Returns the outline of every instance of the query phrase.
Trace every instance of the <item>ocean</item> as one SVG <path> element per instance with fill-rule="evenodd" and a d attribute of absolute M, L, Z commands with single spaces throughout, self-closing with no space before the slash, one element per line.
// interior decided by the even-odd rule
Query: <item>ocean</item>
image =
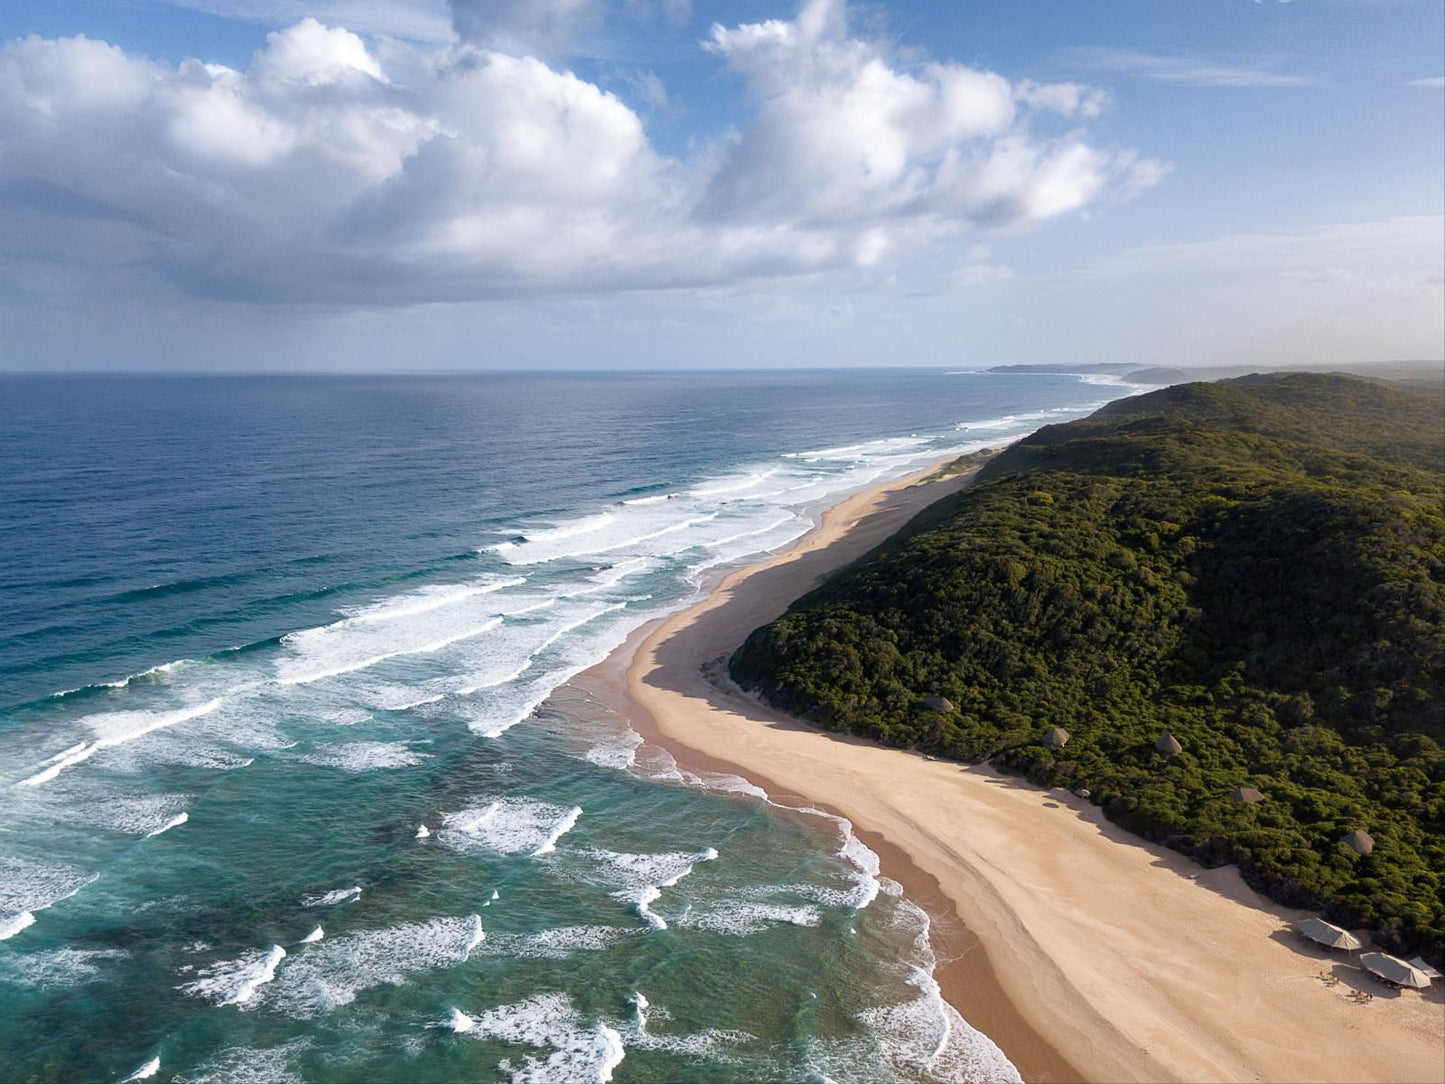
<path fill-rule="evenodd" d="M 775 806 L 742 778 L 688 773 L 567 680 L 603 658 L 641 624 L 690 600 L 720 572 L 785 548 L 846 492 L 1085 413 L 1135 388 L 1084 377 L 914 370 L 425 376 L 0 377 L 0 1004 L 0 1067 L 10 1080 L 301 1081 L 994 1081 L 1017 1077 L 1004 1055 L 938 997 L 926 915 L 878 872 L 877 859 L 837 817 Z"/>

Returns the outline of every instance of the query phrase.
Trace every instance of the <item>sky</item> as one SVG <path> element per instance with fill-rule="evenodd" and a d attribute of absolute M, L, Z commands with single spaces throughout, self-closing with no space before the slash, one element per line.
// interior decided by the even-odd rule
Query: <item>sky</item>
<path fill-rule="evenodd" d="M 1445 356 L 1445 4 L 1438 0 L 802 0 L 7 0 L 0 8 L 0 370 L 395 370 L 1057 364 L 1322 366 Z"/>

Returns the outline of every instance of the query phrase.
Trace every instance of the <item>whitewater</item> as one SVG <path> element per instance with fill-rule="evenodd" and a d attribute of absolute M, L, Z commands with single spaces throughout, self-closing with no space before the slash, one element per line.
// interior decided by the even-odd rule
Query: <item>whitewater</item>
<path fill-rule="evenodd" d="M 1013 1067 L 938 995 L 925 916 L 878 872 L 877 859 L 837 817 L 773 806 L 746 780 L 686 772 L 568 684 L 648 621 L 687 603 L 724 571 L 786 548 L 846 493 L 1082 415 L 1129 389 L 1058 376 L 912 373 L 599 378 L 241 383 L 108 387 L 105 478 L 72 447 L 100 405 L 56 383 L 27 386 L 7 424 L 36 438 L 40 418 L 72 439 L 14 463 L 0 487 L 0 537 L 18 555 L 0 582 L 14 648 L 0 675 L 0 949 L 0 995 L 17 1008 L 0 1021 L 0 1064 L 94 1078 L 344 1080 L 388 1074 L 412 1080 L 697 1080 L 866 1076 L 878 1080 L 1000 1080 Z M 91 523 L 86 546 L 59 549 L 45 541 L 71 521 Z"/>

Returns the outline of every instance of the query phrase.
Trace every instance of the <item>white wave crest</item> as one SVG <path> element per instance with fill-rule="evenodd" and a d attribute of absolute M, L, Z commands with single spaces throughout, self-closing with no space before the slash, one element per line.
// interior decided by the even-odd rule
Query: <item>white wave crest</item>
<path fill-rule="evenodd" d="M 583 811 L 580 807 L 572 807 L 564 818 L 553 827 L 541 845 L 533 853 L 534 857 L 554 852 L 559 839 L 574 827 Z"/>
<path fill-rule="evenodd" d="M 156 678 L 175 671 L 183 667 L 195 664 L 196 660 L 183 658 L 155 666 L 114 681 L 100 683 L 100 687 L 116 689 L 124 688 L 135 682 Z M 53 695 L 57 697 L 67 695 L 78 690 L 73 689 Z"/>
<path fill-rule="evenodd" d="M 674 499 L 678 496 L 677 494 L 665 493 L 661 494 L 628 499 L 623 500 L 623 505 L 643 506 L 655 504 Z"/>
<path fill-rule="evenodd" d="M 35 916 L 30 911 L 21 911 L 0 914 L 0 940 L 7 940 L 35 923 Z"/>
<path fill-rule="evenodd" d="M 814 928 L 821 922 L 821 915 L 817 908 L 810 905 L 786 905 L 744 901 L 724 901 L 702 909 L 694 908 L 678 921 L 680 925 L 736 936 L 746 936 L 780 924 Z"/>
<path fill-rule="evenodd" d="M 63 805 L 56 813 L 64 819 L 114 832 L 146 837 L 172 827 L 189 799 L 186 794 L 138 794 L 98 784 L 95 780 L 85 780 L 70 788 L 65 795 Z"/>
<path fill-rule="evenodd" d="M 598 530 L 579 537 L 568 537 L 519 543 L 505 543 L 492 550 L 509 564 L 523 566 L 571 558 L 590 557 L 623 551 L 635 556 L 656 555 L 657 547 L 649 544 L 715 520 L 719 513 L 714 511 L 688 515 L 684 509 L 684 518 L 676 519 L 676 513 L 661 518 L 647 510 L 641 510 L 620 519 L 615 530 Z"/>
<path fill-rule="evenodd" d="M 174 828 L 187 823 L 189 818 L 187 812 L 182 811 L 167 820 L 159 826 L 146 833 L 147 838 L 157 836 Z"/>
<path fill-rule="evenodd" d="M 1017 1070 L 993 1041 L 966 1022 L 944 998 L 933 973 L 937 962 L 929 940 L 930 921 L 926 912 L 906 899 L 899 900 L 896 920 L 917 931 L 914 942 L 920 963 L 910 966 L 907 982 L 920 992 L 915 999 L 865 1010 L 857 1016 L 881 1041 L 881 1047 L 893 1070 L 901 1075 L 925 1075 L 932 1079 L 963 1084 L 982 1080 L 1021 1084 L 1022 1079 Z"/>
<path fill-rule="evenodd" d="M 250 1002 L 260 988 L 273 981 L 278 966 L 287 954 L 282 946 L 274 945 L 269 949 L 253 951 L 231 960 L 223 961 L 201 970 L 197 979 L 176 987 L 185 993 L 212 1001 L 217 1007 Z"/>
<path fill-rule="evenodd" d="M 419 615 L 467 601 L 478 596 L 491 594 L 508 588 L 525 585 L 526 577 L 510 576 L 489 578 L 472 583 L 449 585 L 432 585 L 423 587 L 414 592 L 383 600 L 366 606 L 344 611 L 345 619 L 328 627 L 333 628 L 386 622 Z"/>
<path fill-rule="evenodd" d="M 97 714 L 83 719 L 95 736 L 94 740 L 81 742 L 62 753 L 48 759 L 43 770 L 21 781 L 21 785 L 36 786 L 53 780 L 64 770 L 86 761 L 100 751 L 129 742 L 149 734 L 208 714 L 220 706 L 221 701 L 218 697 L 200 704 L 167 712 L 129 711 Z"/>
<path fill-rule="evenodd" d="M 302 762 L 319 766 L 336 768 L 351 774 L 357 774 L 373 770 L 394 769 L 420 764 L 429 755 L 413 751 L 407 742 L 382 742 L 362 741 L 324 747 L 296 758 Z"/>
<path fill-rule="evenodd" d="M 746 475 L 736 475 L 724 477 L 701 485 L 689 491 L 688 495 L 695 498 L 705 499 L 723 496 L 730 496 L 756 489 L 764 481 L 777 473 L 777 469 L 767 469 L 752 472 Z"/>
<path fill-rule="evenodd" d="M 551 853 L 561 837 L 575 825 L 582 812 L 580 807 L 567 808 L 518 798 L 500 798 L 483 807 L 467 809 L 444 815 L 437 839 L 445 845 L 460 852 L 484 850 L 508 854 L 526 853 L 535 856 Z"/>
<path fill-rule="evenodd" d="M 607 1084 L 625 1057 L 625 1047 L 620 1033 L 603 1022 L 588 1026 L 565 994 L 554 993 L 539 995 L 472 1016 L 453 1008 L 444 1026 L 461 1035 L 550 1050 L 546 1058 L 527 1056 L 521 1065 L 512 1069 L 511 1079 L 516 1084 Z"/>
<path fill-rule="evenodd" d="M 598 872 L 605 879 L 623 886 L 612 894 L 615 899 L 632 905 L 638 914 L 654 930 L 668 929 L 667 921 L 650 907 L 660 898 L 662 889 L 676 886 L 682 879 L 692 873 L 696 864 L 716 860 L 719 855 L 715 849 L 709 848 L 697 853 L 672 852 L 641 854 L 594 850 L 585 853 L 599 863 Z"/>
<path fill-rule="evenodd" d="M 159 1072 L 161 1065 L 161 1059 L 157 1055 L 144 1063 L 127 1077 L 123 1078 L 122 1084 L 128 1084 L 132 1082 L 147 1079 Z"/>
<path fill-rule="evenodd" d="M 411 973 L 446 968 L 465 962 L 484 937 L 480 915 L 459 918 L 445 918 L 344 934 L 324 941 L 293 959 L 265 994 L 265 1003 L 299 1019 L 309 1019 L 355 1000 L 362 991 L 384 984 L 402 985 Z"/>
<path fill-rule="evenodd" d="M 643 740 L 640 734 L 630 729 L 617 736 L 616 741 L 598 744 L 592 747 L 584 754 L 586 760 L 595 765 L 620 770 L 632 769 L 636 762 L 636 753 Z"/>
<path fill-rule="evenodd" d="M 0 856 L 0 940 L 6 940 L 35 923 L 34 912 L 43 910 L 73 895 L 86 885 L 96 880 L 99 875 L 85 873 L 69 865 L 40 863 L 12 856 Z"/>
<path fill-rule="evenodd" d="M 332 906 L 360 896 L 362 889 L 359 885 L 346 888 L 336 889 L 321 894 L 305 896 L 301 901 L 303 906 L 310 908 L 325 906 Z"/>

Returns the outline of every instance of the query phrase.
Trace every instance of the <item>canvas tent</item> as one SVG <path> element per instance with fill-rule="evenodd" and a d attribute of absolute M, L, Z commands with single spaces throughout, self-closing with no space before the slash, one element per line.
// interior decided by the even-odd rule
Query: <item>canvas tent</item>
<path fill-rule="evenodd" d="M 1379 978 L 1394 985 L 1418 989 L 1426 989 L 1430 984 L 1430 978 L 1420 970 L 1407 962 L 1386 954 L 1376 952 L 1363 954 L 1360 958 L 1360 963 L 1367 970 Z"/>
<path fill-rule="evenodd" d="M 1423 958 L 1417 956 L 1407 961 L 1410 965 L 1420 971 L 1427 977 L 1433 981 L 1445 978 L 1445 975 L 1429 965 Z"/>
<path fill-rule="evenodd" d="M 1331 948 L 1350 950 L 1358 950 L 1361 946 L 1361 942 L 1346 930 L 1317 918 L 1310 918 L 1297 924 L 1297 930 L 1308 939 Z"/>

